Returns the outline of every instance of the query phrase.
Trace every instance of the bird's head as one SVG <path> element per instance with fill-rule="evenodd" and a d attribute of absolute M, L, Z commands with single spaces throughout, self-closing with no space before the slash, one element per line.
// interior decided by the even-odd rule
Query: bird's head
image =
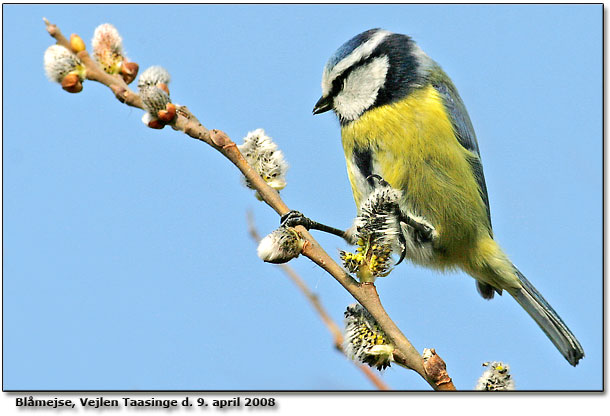
<path fill-rule="evenodd" d="M 409 36 L 393 33 L 380 29 L 371 29 L 354 37 L 342 45 L 329 59 L 323 71 L 322 80 L 322 96 L 314 107 L 313 114 L 319 114 L 333 109 L 342 124 L 346 124 L 357 119 L 368 110 L 403 99 L 413 89 L 422 85 L 427 73 L 434 63 L 415 43 Z"/>

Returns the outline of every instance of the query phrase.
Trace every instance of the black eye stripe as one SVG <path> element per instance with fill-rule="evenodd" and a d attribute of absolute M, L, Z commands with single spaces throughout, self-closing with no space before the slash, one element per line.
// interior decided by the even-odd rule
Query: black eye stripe
<path fill-rule="evenodd" d="M 376 58 L 383 56 L 387 56 L 387 54 L 377 48 L 373 53 L 357 62 L 348 68 L 332 81 L 332 86 L 329 96 L 335 97 L 341 90 L 344 82 L 355 69 L 368 64 Z"/>

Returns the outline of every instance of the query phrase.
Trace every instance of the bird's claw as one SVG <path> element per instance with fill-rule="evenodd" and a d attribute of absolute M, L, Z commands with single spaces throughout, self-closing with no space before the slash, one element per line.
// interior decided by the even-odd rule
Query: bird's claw
<path fill-rule="evenodd" d="M 311 220 L 298 211 L 292 210 L 287 213 L 281 216 L 280 221 L 280 226 L 289 227 L 294 227 L 298 225 L 302 226 L 308 230 L 311 228 L 312 222 Z"/>
<path fill-rule="evenodd" d="M 399 260 L 396 263 L 396 265 L 400 264 L 405 258 L 407 253 L 406 239 L 405 238 L 403 232 L 399 233 L 399 239 L 401 247 L 401 252 Z"/>
<path fill-rule="evenodd" d="M 380 175 L 376 174 L 372 174 L 367 177 L 367 181 L 369 181 L 371 179 L 375 179 L 379 181 L 379 186 L 384 187 L 390 187 L 390 184 L 381 177 Z"/>

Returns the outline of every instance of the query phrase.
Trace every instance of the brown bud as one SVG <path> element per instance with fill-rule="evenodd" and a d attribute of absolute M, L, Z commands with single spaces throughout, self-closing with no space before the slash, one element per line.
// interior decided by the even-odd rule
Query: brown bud
<path fill-rule="evenodd" d="M 176 108 L 174 104 L 172 103 L 167 103 L 166 106 L 166 110 L 159 110 L 157 114 L 159 119 L 164 122 L 167 123 L 172 121 L 176 115 Z"/>
<path fill-rule="evenodd" d="M 223 147 L 231 145 L 233 143 L 229 137 L 223 131 L 216 129 L 212 129 L 209 133 L 212 141 L 216 146 Z"/>
<path fill-rule="evenodd" d="M 76 93 L 80 92 L 83 88 L 83 86 L 78 75 L 73 73 L 72 73 L 65 76 L 61 83 L 63 89 L 71 93 Z"/>
<path fill-rule="evenodd" d="M 153 119 L 148 122 L 148 127 L 155 129 L 163 129 L 163 128 L 165 125 L 165 123 L 164 123 L 158 119 Z"/>
<path fill-rule="evenodd" d="M 455 390 L 455 387 L 450 376 L 448 375 L 445 363 L 441 357 L 437 355 L 435 349 L 428 349 L 426 348 L 422 354 L 424 371 L 429 379 L 434 382 L 437 390 Z"/>
<path fill-rule="evenodd" d="M 167 93 L 169 96 L 169 90 L 168 86 L 164 83 L 158 83 L 156 86 Z"/>
<path fill-rule="evenodd" d="M 72 51 L 76 53 L 80 52 L 86 49 L 85 43 L 84 42 L 80 36 L 76 34 L 71 34 L 70 39 L 70 43 Z"/>
<path fill-rule="evenodd" d="M 120 68 L 119 72 L 122 76 L 122 77 L 126 84 L 130 84 L 136 77 L 139 69 L 139 65 L 134 62 L 129 62 L 123 61 Z"/>

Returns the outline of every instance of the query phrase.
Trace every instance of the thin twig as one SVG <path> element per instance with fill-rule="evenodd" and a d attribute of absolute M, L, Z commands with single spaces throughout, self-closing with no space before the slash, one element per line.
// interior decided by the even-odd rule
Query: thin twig
<path fill-rule="evenodd" d="M 319 300 L 318 296 L 312 292 L 302 278 L 298 275 L 294 269 L 287 264 L 278 264 L 279 268 L 288 276 L 299 289 L 316 311 L 322 321 L 333 336 L 333 343 L 335 348 L 345 355 L 343 347 L 344 338 L 343 333 L 339 327 L 326 311 Z M 390 390 L 389 386 L 379 378 L 377 374 L 372 371 L 371 368 L 363 364 L 359 364 L 351 360 L 379 390 Z M 256 228 L 252 213 L 248 212 L 247 216 L 248 228 L 250 235 L 256 243 L 260 242 L 261 238 Z"/>
<path fill-rule="evenodd" d="M 296 227 L 306 241 L 302 254 L 307 257 L 334 277 L 361 305 L 367 309 L 396 347 L 397 351 L 404 361 L 403 365 L 415 371 L 422 377 L 436 390 L 441 389 L 438 383 L 426 373 L 422 357 L 388 315 L 381 303 L 374 284 L 360 284 L 342 269 L 321 247 L 306 229 L 301 226 Z M 276 191 L 267 184 L 246 161 L 233 141 L 221 130 L 207 130 L 185 106 L 178 107 L 176 117 L 170 124 L 173 129 L 183 132 L 193 138 L 203 141 L 225 156 L 238 168 L 261 197 L 263 201 L 281 216 L 291 211 Z M 87 51 L 82 51 L 77 54 L 86 67 L 87 79 L 99 82 L 111 89 L 119 101 L 133 107 L 142 108 L 142 102 L 139 96 L 128 88 L 124 81 L 117 75 L 108 75 L 91 59 Z M 69 48 L 70 44 L 57 26 L 44 19 L 48 32 L 60 44 Z"/>

